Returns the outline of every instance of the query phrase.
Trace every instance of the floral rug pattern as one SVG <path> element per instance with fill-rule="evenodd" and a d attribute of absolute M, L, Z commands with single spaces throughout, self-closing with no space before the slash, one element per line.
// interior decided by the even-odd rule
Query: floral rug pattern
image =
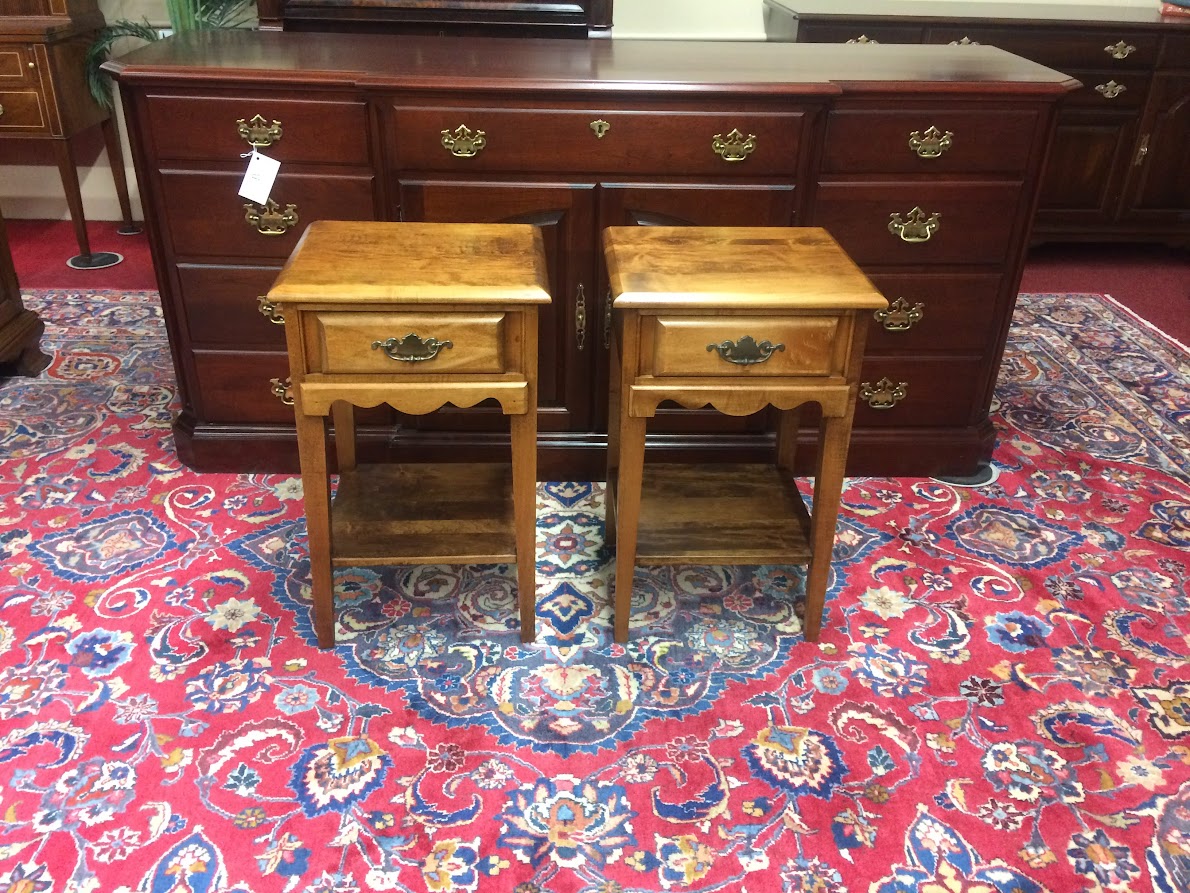
<path fill-rule="evenodd" d="M 156 294 L 33 292 L 25 300 L 48 322 L 43 347 L 55 360 L 38 379 L 0 378 L 0 892 L 506 891 L 513 893 L 1044 891 L 1188 891 L 1190 874 L 1190 354 L 1098 295 L 1022 295 L 997 387 L 995 482 L 973 489 L 928 479 L 848 479 L 821 643 L 805 643 L 800 629 L 801 568 L 773 566 L 638 568 L 629 645 L 612 644 L 601 485 L 555 481 L 538 489 L 538 642 L 518 642 L 513 568 L 492 566 L 343 569 L 336 574 L 339 647 L 317 651 L 311 626 L 300 480 L 292 475 L 200 475 L 178 464 L 168 428 L 174 399 L 169 353 Z"/>

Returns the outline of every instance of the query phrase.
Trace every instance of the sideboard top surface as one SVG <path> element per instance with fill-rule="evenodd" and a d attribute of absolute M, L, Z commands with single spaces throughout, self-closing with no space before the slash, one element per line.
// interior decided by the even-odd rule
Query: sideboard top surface
<path fill-rule="evenodd" d="M 926 0 L 764 0 L 765 4 L 798 15 L 817 18 L 871 16 L 883 18 L 905 17 L 951 24 L 961 21 L 1024 24 L 1031 22 L 1066 22 L 1091 25 L 1146 25 L 1190 28 L 1190 18 L 1162 17 L 1156 2 L 1150 7 L 1128 6 L 1116 4 L 1022 3 L 985 1 L 981 2 L 943 3 Z"/>
<path fill-rule="evenodd" d="M 158 41 L 104 65 L 121 82 L 253 82 L 458 90 L 464 83 L 469 90 L 545 89 L 595 92 L 670 93 L 835 94 L 857 89 L 877 91 L 1061 94 L 1079 85 L 1069 76 L 991 47 L 790 45 L 759 42 L 607 39 L 591 40 L 324 34 L 232 30 L 193 32 Z"/>

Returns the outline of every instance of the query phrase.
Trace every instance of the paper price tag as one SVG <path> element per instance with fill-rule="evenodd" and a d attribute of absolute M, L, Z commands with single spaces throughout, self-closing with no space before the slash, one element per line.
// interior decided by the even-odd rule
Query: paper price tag
<path fill-rule="evenodd" d="M 248 166 L 238 192 L 239 195 L 259 204 L 264 204 L 268 201 L 271 190 L 279 171 L 280 162 L 253 150 Z"/>

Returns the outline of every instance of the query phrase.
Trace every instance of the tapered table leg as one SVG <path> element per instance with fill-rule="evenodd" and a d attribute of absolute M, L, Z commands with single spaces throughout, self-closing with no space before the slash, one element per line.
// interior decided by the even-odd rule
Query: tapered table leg
<path fill-rule="evenodd" d="M 619 463 L 617 487 L 616 528 L 616 571 L 614 587 L 614 640 L 618 643 L 626 643 L 628 639 L 642 486 L 645 447 L 646 419 L 631 416 L 622 408 L 619 421 Z"/>
<path fill-rule="evenodd" d="M 304 490 L 310 562 L 314 626 L 320 649 L 332 648 L 336 641 L 334 607 L 331 522 L 330 481 L 327 465 L 326 434 L 326 418 L 322 416 L 305 416 L 300 411 L 295 413 L 299 452 L 299 459 Z"/>

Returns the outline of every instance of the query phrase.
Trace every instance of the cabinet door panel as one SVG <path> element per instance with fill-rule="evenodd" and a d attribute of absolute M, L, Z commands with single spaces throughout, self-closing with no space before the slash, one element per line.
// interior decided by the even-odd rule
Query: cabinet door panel
<path fill-rule="evenodd" d="M 400 185 L 401 219 L 415 221 L 493 223 L 500 222 L 533 224 L 541 227 L 547 255 L 553 302 L 539 308 L 539 380 L 538 385 L 539 431 L 583 431 L 592 429 L 592 389 L 595 355 L 600 348 L 597 332 L 596 287 L 591 279 L 593 230 L 593 185 L 406 179 Z M 460 412 L 446 408 L 438 413 L 409 420 L 419 428 L 439 430 L 506 430 L 507 422 L 496 409 Z"/>
<path fill-rule="evenodd" d="M 1093 113 L 1068 110 L 1062 116 L 1056 128 L 1042 182 L 1036 228 L 1041 231 L 1054 226 L 1062 228 L 1111 223 L 1120 197 L 1123 161 L 1135 139 L 1136 116 L 1126 113 Z"/>
<path fill-rule="evenodd" d="M 1123 215 L 1131 222 L 1172 225 L 1180 230 L 1183 238 L 1190 237 L 1190 75 L 1158 75 L 1154 81 L 1151 104 L 1142 127 L 1141 142 L 1133 154 L 1132 179 L 1128 190 L 1129 198 Z"/>

